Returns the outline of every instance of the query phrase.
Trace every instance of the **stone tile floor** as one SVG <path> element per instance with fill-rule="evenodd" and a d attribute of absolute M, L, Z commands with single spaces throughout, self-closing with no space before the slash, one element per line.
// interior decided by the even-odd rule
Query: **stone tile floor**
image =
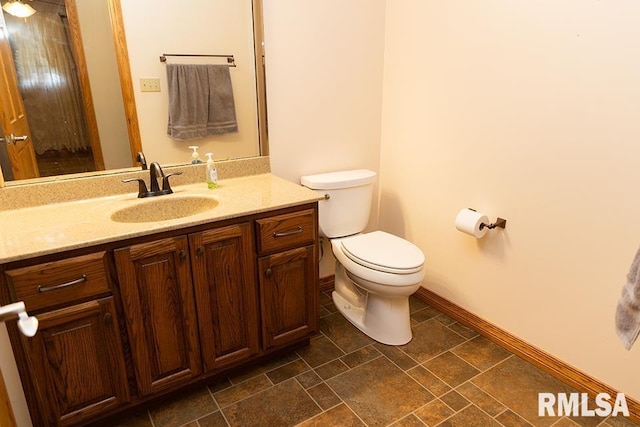
<path fill-rule="evenodd" d="M 415 298 L 410 298 L 414 339 L 405 346 L 386 346 L 373 341 L 354 327 L 337 312 L 329 296 L 322 294 L 321 311 L 320 333 L 312 339 L 311 344 L 293 353 L 209 385 L 200 387 L 120 419 L 118 426 L 135 427 L 299 426 L 424 426 L 459 427 L 488 426 L 621 427 L 636 425 L 623 418 L 538 417 L 538 392 L 567 393 L 575 390 Z"/>

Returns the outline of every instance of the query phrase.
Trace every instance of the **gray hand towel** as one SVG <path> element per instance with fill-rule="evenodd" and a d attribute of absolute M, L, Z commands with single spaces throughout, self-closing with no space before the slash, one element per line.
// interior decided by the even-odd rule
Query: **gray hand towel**
<path fill-rule="evenodd" d="M 209 136 L 238 132 L 232 86 L 230 73 L 228 65 L 186 64 L 167 64 L 168 91 L 169 97 L 169 116 L 167 133 L 173 140 L 187 140 L 201 138 Z"/>
<path fill-rule="evenodd" d="M 616 322 L 616 331 L 618 336 L 622 341 L 627 351 L 632 347 L 640 332 L 640 248 L 636 254 L 629 271 L 627 275 L 627 280 L 622 289 L 622 293 L 617 305 L 615 318 Z"/>

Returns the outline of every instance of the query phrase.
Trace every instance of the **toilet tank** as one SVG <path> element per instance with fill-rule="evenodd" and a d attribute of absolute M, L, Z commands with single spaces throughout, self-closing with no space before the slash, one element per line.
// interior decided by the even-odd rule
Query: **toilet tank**
<path fill-rule="evenodd" d="M 358 233 L 364 230 L 368 222 L 372 203 L 373 185 L 376 176 L 375 172 L 365 169 L 358 169 L 305 176 L 301 177 L 301 184 L 325 196 L 319 203 L 319 225 L 321 233 L 328 238 L 341 237 Z"/>

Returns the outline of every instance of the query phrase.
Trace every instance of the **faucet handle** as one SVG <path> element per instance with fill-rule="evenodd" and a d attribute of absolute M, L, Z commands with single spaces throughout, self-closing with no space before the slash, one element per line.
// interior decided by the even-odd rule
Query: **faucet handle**
<path fill-rule="evenodd" d="M 170 174 L 163 175 L 162 187 L 162 191 L 166 193 L 164 194 L 169 194 L 173 193 L 169 183 L 169 177 L 176 175 L 180 175 L 184 172 L 181 171 L 177 171 L 179 172 L 168 173 Z"/>
<path fill-rule="evenodd" d="M 149 194 L 145 183 L 143 179 L 137 178 L 132 178 L 128 179 L 123 179 L 122 182 L 125 183 L 137 181 L 139 185 L 138 199 L 139 198 L 147 197 L 148 193 Z"/>

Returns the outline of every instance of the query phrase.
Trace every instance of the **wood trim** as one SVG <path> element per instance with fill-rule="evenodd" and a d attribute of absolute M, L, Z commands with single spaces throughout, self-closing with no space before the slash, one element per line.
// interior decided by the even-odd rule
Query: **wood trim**
<path fill-rule="evenodd" d="M 606 392 L 614 397 L 619 391 L 583 372 L 550 354 L 534 346 L 444 298 L 421 286 L 414 296 L 464 325 L 469 327 L 488 339 L 533 364 L 547 373 L 582 392 L 586 392 L 592 397 L 599 393 Z M 631 420 L 640 424 L 640 402 L 627 396 L 626 398 Z"/>
<path fill-rule="evenodd" d="M 82 100 L 82 105 L 86 121 L 88 135 L 92 149 L 92 153 L 96 170 L 104 170 L 105 168 L 103 155 L 100 141 L 98 127 L 90 84 L 88 71 L 80 27 L 78 12 L 75 0 L 65 0 L 70 33 L 72 51 L 77 67 L 77 73 L 80 84 L 80 89 Z"/>
<path fill-rule="evenodd" d="M 259 138 L 260 156 L 269 156 L 268 131 L 267 104 L 266 99 L 266 85 L 265 62 L 263 20 L 263 11 L 262 0 L 252 0 L 253 14 L 254 45 L 256 78 L 256 89 Z"/>
<path fill-rule="evenodd" d="M 135 166 L 137 164 L 136 157 L 137 153 L 142 151 L 142 146 L 134 94 L 133 82 L 132 78 L 122 14 L 120 0 L 109 0 L 108 2 L 115 48 L 117 63 L 121 86 L 124 109 L 127 123 L 132 161 Z"/>
<path fill-rule="evenodd" d="M 333 275 L 329 276 L 319 278 L 319 286 L 320 292 L 326 292 L 334 290 L 335 276 Z"/>
<path fill-rule="evenodd" d="M 10 402 L 2 373 L 0 371 L 0 426 L 12 427 L 16 426 L 16 422 L 12 410 Z"/>

